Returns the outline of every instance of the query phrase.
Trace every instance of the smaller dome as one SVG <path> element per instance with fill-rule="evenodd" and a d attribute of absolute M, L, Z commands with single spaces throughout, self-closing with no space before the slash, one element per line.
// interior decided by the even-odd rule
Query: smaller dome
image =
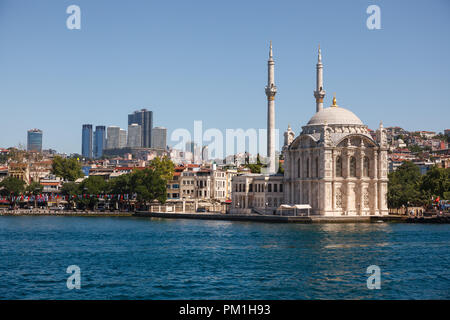
<path fill-rule="evenodd" d="M 352 112 L 344 108 L 340 107 L 328 107 L 330 108 L 325 108 L 315 114 L 306 125 L 324 125 L 326 120 L 327 125 L 332 125 L 336 124 L 341 125 L 363 125 L 362 121 Z"/>

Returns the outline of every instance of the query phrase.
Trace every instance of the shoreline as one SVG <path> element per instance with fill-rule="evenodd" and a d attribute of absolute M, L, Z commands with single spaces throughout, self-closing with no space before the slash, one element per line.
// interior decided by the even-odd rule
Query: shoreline
<path fill-rule="evenodd" d="M 321 216 L 288 216 L 268 215 L 248 214 L 250 215 L 236 214 L 210 213 L 178 213 L 156 212 L 143 211 L 131 212 L 107 212 L 93 211 L 65 212 L 58 211 L 52 212 L 45 210 L 35 212 L 23 210 L 19 211 L 0 211 L 0 216 L 60 216 L 83 217 L 128 217 L 151 218 L 176 219 L 207 220 L 235 221 L 268 223 L 292 223 L 309 224 L 332 223 L 431 223 L 446 224 L 450 223 L 450 216 L 412 217 L 401 215 L 373 216 L 341 216 L 335 217 L 331 216 L 327 217 Z"/>

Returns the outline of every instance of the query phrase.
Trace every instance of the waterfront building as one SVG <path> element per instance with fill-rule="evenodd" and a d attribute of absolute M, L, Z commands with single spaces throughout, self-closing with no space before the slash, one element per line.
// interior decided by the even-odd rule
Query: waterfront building
<path fill-rule="evenodd" d="M 120 132 L 120 127 L 116 126 L 109 126 L 107 129 L 107 149 L 114 149 L 119 148 Z"/>
<path fill-rule="evenodd" d="M 92 158 L 93 156 L 93 146 L 92 148 L 93 140 L 93 133 L 92 124 L 84 124 L 82 127 L 82 156 L 86 158 Z"/>
<path fill-rule="evenodd" d="M 128 125 L 137 124 L 141 126 L 141 143 L 139 147 L 149 148 L 152 147 L 151 142 L 152 144 L 151 135 L 152 137 L 153 119 L 153 112 L 146 109 L 140 109 L 142 110 L 135 111 L 131 114 L 128 115 Z"/>
<path fill-rule="evenodd" d="M 274 175 L 246 174 L 233 177 L 233 211 L 247 213 L 263 211 L 267 213 L 275 212 L 282 204 L 293 206 L 302 205 L 311 209 L 311 214 L 327 216 L 388 215 L 387 200 L 387 152 L 388 148 L 386 132 L 381 123 L 377 132 L 377 142 L 373 139 L 367 127 L 354 113 L 337 105 L 335 96 L 330 107 L 324 109 L 323 102 L 325 95 L 323 83 L 323 68 L 321 51 L 319 47 L 316 69 L 316 88 L 314 95 L 316 102 L 316 112 L 297 137 L 289 125 L 284 135 L 284 174 Z M 272 116 L 270 107 L 268 113 L 268 126 Z M 270 50 L 270 59 L 273 51 Z"/>
<path fill-rule="evenodd" d="M 128 137 L 127 146 L 131 148 L 136 147 L 141 147 L 141 141 L 142 137 L 141 132 L 141 126 L 135 123 L 128 125 Z"/>
<path fill-rule="evenodd" d="M 166 149 L 167 145 L 167 129 L 163 127 L 156 127 L 152 129 L 152 142 L 151 144 L 152 148 L 161 149 Z"/>
<path fill-rule="evenodd" d="M 94 136 L 94 153 L 93 151 L 94 158 L 101 158 L 103 155 L 103 151 L 106 147 L 106 130 L 105 126 L 96 126 Z"/>
<path fill-rule="evenodd" d="M 41 130 L 37 129 L 32 129 L 27 131 L 27 150 L 31 152 L 31 151 L 36 152 L 42 152 L 42 141 L 43 133 Z"/>
<path fill-rule="evenodd" d="M 10 162 L 8 166 L 8 176 L 24 181 L 27 186 L 30 182 L 30 171 L 29 164 L 27 163 L 14 163 Z"/>

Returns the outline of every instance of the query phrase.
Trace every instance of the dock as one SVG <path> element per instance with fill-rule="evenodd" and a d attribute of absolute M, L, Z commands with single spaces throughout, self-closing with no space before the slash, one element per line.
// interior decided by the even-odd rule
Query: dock
<path fill-rule="evenodd" d="M 313 216 L 290 216 L 268 215 L 249 214 L 245 215 L 241 214 L 200 213 L 172 213 L 160 212 L 138 211 L 132 215 L 138 217 L 156 218 L 179 219 L 217 220 L 232 221 L 262 222 L 265 223 L 299 223 L 303 224 L 322 223 L 366 223 L 389 222 L 405 222 L 406 217 L 402 216 L 395 216 L 391 215 L 387 216 L 359 216 L 335 217 Z"/>

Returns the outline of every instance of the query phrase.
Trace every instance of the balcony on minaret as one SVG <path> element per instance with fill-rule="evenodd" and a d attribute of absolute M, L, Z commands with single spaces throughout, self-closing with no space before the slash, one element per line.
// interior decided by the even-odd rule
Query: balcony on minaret
<path fill-rule="evenodd" d="M 270 86 L 266 86 L 265 91 L 266 94 L 269 100 L 274 100 L 275 96 L 277 92 L 277 88 L 274 84 L 270 84 Z"/>
<path fill-rule="evenodd" d="M 315 90 L 314 93 L 314 97 L 316 98 L 316 102 L 321 103 L 323 103 L 323 99 L 325 96 L 325 92 L 321 87 L 319 91 Z"/>

